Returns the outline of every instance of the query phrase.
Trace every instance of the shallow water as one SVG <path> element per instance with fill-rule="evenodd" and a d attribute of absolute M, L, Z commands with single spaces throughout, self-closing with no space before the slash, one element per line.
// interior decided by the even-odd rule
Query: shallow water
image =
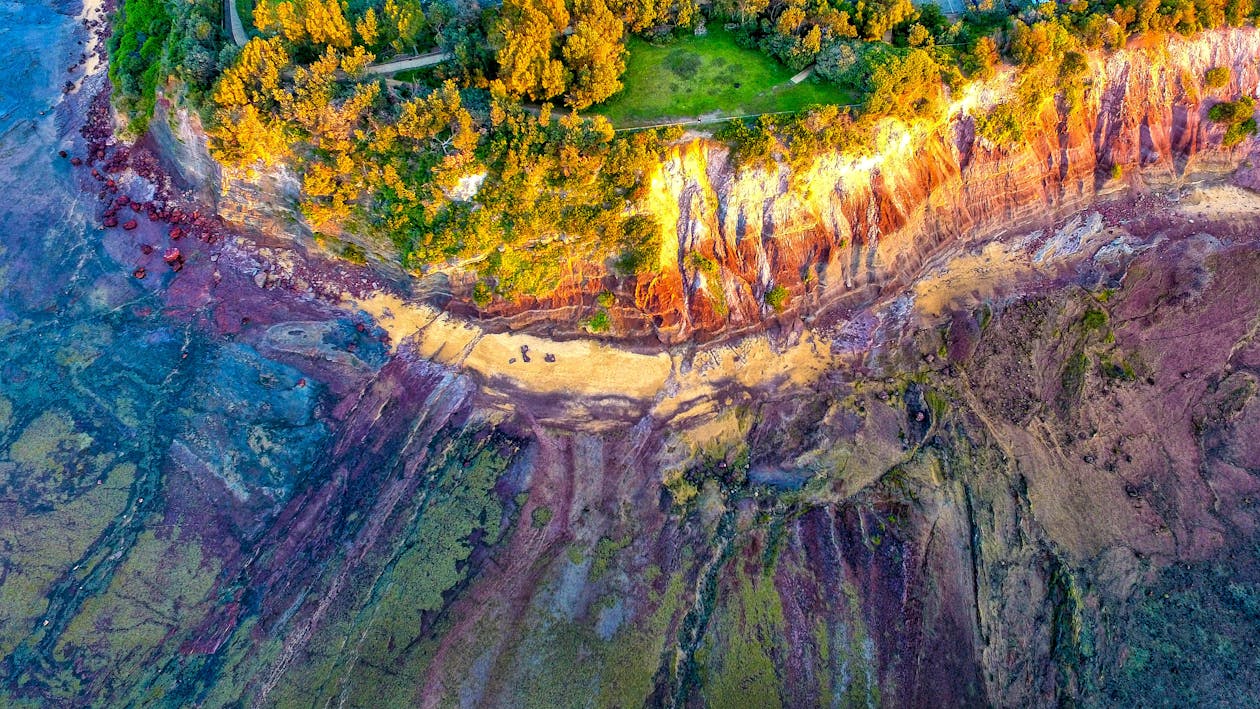
<path fill-rule="evenodd" d="M 181 605 L 203 600 L 217 563 L 193 545 L 172 509 L 206 503 L 213 495 L 203 490 L 171 491 L 170 470 L 201 466 L 237 497 L 240 516 L 224 523 L 248 538 L 253 515 L 284 503 L 329 434 L 316 415 L 323 389 L 291 366 L 260 355 L 254 347 L 204 327 L 204 312 L 171 309 L 167 300 L 170 277 L 138 281 L 95 223 L 96 200 L 58 150 L 80 151 L 78 95 L 62 100 L 61 87 L 85 37 L 72 4 L 6 3 L 0 11 L 0 146 L 3 240 L 0 244 L 0 670 L 13 697 L 90 700 L 94 671 L 168 637 Z M 103 639 L 109 651 L 80 652 L 83 647 Z M 147 613 L 137 613 L 134 606 L 150 603 Z"/>

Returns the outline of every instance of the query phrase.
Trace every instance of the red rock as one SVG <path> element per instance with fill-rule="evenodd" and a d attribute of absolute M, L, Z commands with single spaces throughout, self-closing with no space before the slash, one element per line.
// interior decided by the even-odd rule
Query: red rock
<path fill-rule="evenodd" d="M 142 279 L 146 277 L 147 273 L 146 268 L 142 267 L 137 267 L 133 273 L 133 276 L 138 279 Z"/>
<path fill-rule="evenodd" d="M 175 247 L 171 247 L 166 249 L 163 255 L 163 260 L 168 263 L 173 263 L 178 261 L 183 257 L 179 249 Z"/>
<path fill-rule="evenodd" d="M 115 203 L 119 207 L 127 205 L 129 201 L 128 197 L 124 195 L 121 195 L 116 198 Z M 110 180 L 110 185 L 114 181 Z"/>
<path fill-rule="evenodd" d="M 82 161 L 79 157 L 75 157 L 71 159 L 71 164 L 74 166 L 78 166 L 82 165 Z"/>
<path fill-rule="evenodd" d="M 304 378 L 300 378 L 297 383 L 298 388 L 299 387 L 305 387 L 306 385 L 306 381 Z"/>
<path fill-rule="evenodd" d="M 178 227 L 173 227 L 169 232 L 169 237 L 173 240 L 179 240 L 184 235 L 182 229 Z"/>
<path fill-rule="evenodd" d="M 137 221 L 134 219 L 129 220 L 122 225 L 125 230 L 134 230 L 138 225 Z"/>
<path fill-rule="evenodd" d="M 153 251 L 153 247 L 148 244 L 142 244 L 141 247 L 141 252 L 145 255 L 150 255 Z"/>
<path fill-rule="evenodd" d="M 57 154 L 62 158 L 66 158 L 67 156 L 67 151 L 63 150 L 62 150 Z"/>
<path fill-rule="evenodd" d="M 118 221 L 116 217 L 110 216 L 103 219 L 103 224 L 105 227 L 112 228 L 118 226 Z"/>

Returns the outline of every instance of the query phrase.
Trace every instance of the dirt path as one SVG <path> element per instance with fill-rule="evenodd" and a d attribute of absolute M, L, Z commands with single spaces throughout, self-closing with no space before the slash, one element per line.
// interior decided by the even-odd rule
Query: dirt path
<path fill-rule="evenodd" d="M 447 61 L 454 57 L 450 52 L 436 51 L 415 57 L 371 65 L 364 69 L 364 73 L 370 75 L 378 75 L 391 74 L 407 70 L 432 66 Z"/>

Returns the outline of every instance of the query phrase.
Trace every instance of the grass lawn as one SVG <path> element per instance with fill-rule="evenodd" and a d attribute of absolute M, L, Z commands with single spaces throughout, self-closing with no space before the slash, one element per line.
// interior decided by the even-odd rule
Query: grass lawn
<path fill-rule="evenodd" d="M 846 104 L 854 101 L 847 91 L 828 83 L 807 80 L 798 85 L 788 83 L 794 71 L 758 51 L 739 47 L 731 33 L 720 27 L 711 27 L 707 35 L 700 37 L 688 36 L 658 47 L 634 36 L 628 41 L 629 57 L 621 91 L 603 104 L 590 108 L 590 112 L 606 116 L 615 126 L 622 127 L 649 124 L 682 118 L 692 118 L 719 113 L 724 116 L 798 110 L 813 104 Z"/>

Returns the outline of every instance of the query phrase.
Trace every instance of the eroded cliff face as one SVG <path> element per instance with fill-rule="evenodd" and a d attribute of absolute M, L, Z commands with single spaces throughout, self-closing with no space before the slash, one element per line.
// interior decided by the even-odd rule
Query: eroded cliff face
<path fill-rule="evenodd" d="M 970 88 L 951 105 L 947 121 L 909 126 L 891 121 L 882 128 L 873 156 L 859 158 L 823 154 L 806 174 L 735 170 L 724 147 L 701 138 L 673 148 L 652 183 L 649 210 L 665 225 L 660 276 L 636 289 L 634 304 L 656 318 L 661 339 L 677 342 L 694 334 L 753 328 L 776 315 L 765 303 L 765 293 L 777 284 L 792 292 L 798 312 L 868 304 L 876 295 L 902 291 L 934 256 L 1020 228 L 1047 222 L 1107 191 L 1180 181 L 1195 175 L 1227 171 L 1249 157 L 1254 139 L 1232 150 L 1219 148 L 1224 129 L 1206 120 L 1207 109 L 1217 101 L 1255 93 L 1260 81 L 1260 31 L 1241 29 L 1210 33 L 1193 40 L 1171 38 L 1154 48 L 1135 48 L 1091 60 L 1082 106 L 1069 112 L 1049 103 L 1018 145 L 995 146 L 976 136 L 973 117 L 1011 95 L 1001 80 Z M 1217 65 L 1231 68 L 1231 86 L 1214 94 L 1201 86 L 1205 71 Z M 694 251 L 719 263 L 720 274 L 706 273 L 686 256 Z M 1118 166 L 1125 177 L 1112 179 L 1112 166 Z M 633 330 L 635 315 L 623 312 Z"/>
<path fill-rule="evenodd" d="M 892 119 L 884 123 L 866 155 L 821 154 L 808 172 L 793 175 L 783 163 L 775 170 L 741 170 L 731 163 L 728 148 L 703 136 L 693 136 L 667 150 L 643 207 L 663 225 L 658 274 L 635 281 L 613 277 L 563 284 L 551 297 L 499 301 L 482 310 L 471 306 L 471 279 L 412 283 L 415 295 L 454 290 L 457 299 L 448 306 L 462 314 L 476 313 L 488 328 L 572 333 L 593 310 L 595 295 L 606 289 L 625 295 L 611 309 L 615 337 L 655 337 L 666 343 L 736 336 L 804 315 L 851 312 L 906 287 L 929 261 L 972 244 L 1049 222 L 1107 192 L 1166 184 L 1228 171 L 1247 160 L 1257 144 L 1253 138 L 1232 149 L 1220 148 L 1224 129 L 1205 118 L 1214 102 L 1258 93 L 1260 79 L 1260 30 L 1245 28 L 1206 32 L 1193 39 L 1166 37 L 1090 60 L 1082 102 L 1070 110 L 1059 101 L 1049 101 L 1018 144 L 995 145 L 976 135 L 974 118 L 1013 94 L 1010 74 L 966 88 L 939 120 L 908 125 Z M 301 182 L 289 169 L 280 167 L 267 171 L 225 171 L 218 180 L 219 212 L 230 221 L 307 243 L 311 234 L 296 206 Z M 396 265 L 356 234 L 340 236 L 365 248 L 381 271 L 402 280 Z M 1232 69 L 1229 87 L 1214 91 L 1203 88 L 1204 72 L 1219 65 Z M 765 293 L 776 285 L 791 292 L 789 308 L 778 314 L 765 303 Z M 698 253 L 718 265 L 714 271 L 688 255 Z"/>

